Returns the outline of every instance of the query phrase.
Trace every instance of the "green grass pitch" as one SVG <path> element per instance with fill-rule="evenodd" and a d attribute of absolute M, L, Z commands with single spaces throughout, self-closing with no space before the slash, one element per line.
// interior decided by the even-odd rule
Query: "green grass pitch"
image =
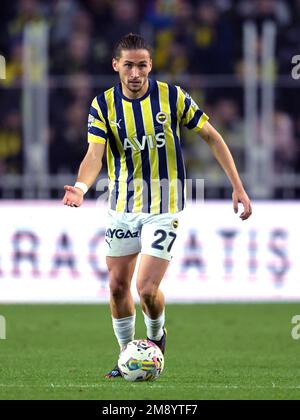
<path fill-rule="evenodd" d="M 220 399 L 300 399 L 300 342 L 291 339 L 292 316 L 300 313 L 300 307 L 296 304 L 221 304 L 167 305 L 167 318 L 168 338 L 164 374 L 154 383 L 129 383 L 122 379 L 108 380 L 102 377 L 117 359 L 117 346 L 112 330 L 108 305 L 1 305 L 0 314 L 5 316 L 7 325 L 7 340 L 0 340 L 0 399 L 79 399 L 118 400 L 141 399 L 145 400 Z M 137 319 L 136 338 L 145 338 L 145 331 L 139 306 L 137 308 Z"/>

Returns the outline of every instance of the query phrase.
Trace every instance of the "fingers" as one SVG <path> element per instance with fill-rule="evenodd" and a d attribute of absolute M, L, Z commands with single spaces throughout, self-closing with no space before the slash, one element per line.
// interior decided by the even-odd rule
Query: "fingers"
<path fill-rule="evenodd" d="M 240 216 L 240 217 L 242 220 L 246 220 L 250 217 L 252 213 L 252 209 L 250 201 L 246 201 L 248 202 L 242 203 L 244 207 L 244 211 L 243 212 Z"/>
<path fill-rule="evenodd" d="M 66 193 L 62 201 L 62 203 L 65 205 L 67 205 L 67 200 L 68 202 L 67 195 Z"/>
<path fill-rule="evenodd" d="M 233 201 L 233 204 L 234 212 L 238 214 L 238 203 L 242 203 L 243 207 L 244 207 L 243 211 L 239 217 L 243 220 L 247 220 L 251 215 L 252 213 L 252 209 L 250 200 L 246 193 L 241 193 L 241 194 L 234 192 L 233 193 L 232 197 Z"/>
<path fill-rule="evenodd" d="M 75 208 L 79 207 L 79 205 L 72 201 L 68 200 L 67 199 L 64 203 L 65 205 L 71 207 L 75 207 Z"/>
<path fill-rule="evenodd" d="M 81 204 L 76 201 L 76 197 L 75 200 L 73 195 L 67 192 L 66 193 L 62 201 L 62 202 L 65 206 L 74 207 L 79 207 L 80 205 Z"/>
<path fill-rule="evenodd" d="M 237 197 L 235 196 L 233 196 L 233 208 L 235 213 L 239 212 L 238 211 L 238 201 L 239 201 Z"/>

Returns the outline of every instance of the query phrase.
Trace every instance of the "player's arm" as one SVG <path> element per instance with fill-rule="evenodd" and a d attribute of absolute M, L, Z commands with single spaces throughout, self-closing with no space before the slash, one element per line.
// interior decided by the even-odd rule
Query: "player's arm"
<path fill-rule="evenodd" d="M 102 161 L 104 153 L 105 148 L 105 144 L 99 143 L 89 143 L 89 147 L 87 152 L 80 166 L 77 181 L 84 184 L 89 188 L 93 185 L 102 167 Z M 82 204 L 84 196 L 84 191 L 79 188 L 75 188 L 74 186 L 64 185 L 65 194 L 63 200 L 63 204 L 74 207 L 78 207 Z"/>
<path fill-rule="evenodd" d="M 251 203 L 249 198 L 243 186 L 242 182 L 240 178 L 235 164 L 233 158 L 229 149 L 222 137 L 218 132 L 209 122 L 205 122 L 201 129 L 199 131 L 200 135 L 209 146 L 213 154 L 225 172 L 229 179 L 232 185 L 233 189 L 232 200 L 233 198 L 233 205 L 235 213 L 239 212 L 238 211 L 238 203 L 240 202 L 243 204 L 244 210 L 240 216 L 241 219 L 244 220 L 248 219 L 252 213 Z"/>

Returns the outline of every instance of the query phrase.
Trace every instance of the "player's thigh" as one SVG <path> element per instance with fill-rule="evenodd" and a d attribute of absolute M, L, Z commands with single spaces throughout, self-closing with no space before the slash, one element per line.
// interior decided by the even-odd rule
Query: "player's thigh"
<path fill-rule="evenodd" d="M 138 254 L 126 255 L 122 257 L 106 257 L 106 264 L 108 269 L 109 281 L 109 285 L 112 290 L 120 289 L 124 290 L 130 288 L 132 277 L 134 272 Z"/>
<path fill-rule="evenodd" d="M 151 295 L 155 294 L 164 276 L 169 264 L 168 260 L 153 256 L 144 254 L 141 257 L 137 275 L 137 290 L 140 295 Z"/>

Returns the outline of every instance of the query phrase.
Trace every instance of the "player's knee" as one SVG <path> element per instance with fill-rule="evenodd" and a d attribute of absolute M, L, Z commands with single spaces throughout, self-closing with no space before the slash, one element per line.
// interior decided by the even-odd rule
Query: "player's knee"
<path fill-rule="evenodd" d="M 153 306 L 154 303 L 156 298 L 157 293 L 157 289 L 153 287 L 146 285 L 148 286 L 138 286 L 137 289 L 139 296 L 141 301 L 147 305 L 145 306 Z"/>
<path fill-rule="evenodd" d="M 122 282 L 112 281 L 114 282 L 110 282 L 110 293 L 111 297 L 115 300 L 120 300 L 127 296 L 128 293 L 130 293 L 130 287 Z"/>

